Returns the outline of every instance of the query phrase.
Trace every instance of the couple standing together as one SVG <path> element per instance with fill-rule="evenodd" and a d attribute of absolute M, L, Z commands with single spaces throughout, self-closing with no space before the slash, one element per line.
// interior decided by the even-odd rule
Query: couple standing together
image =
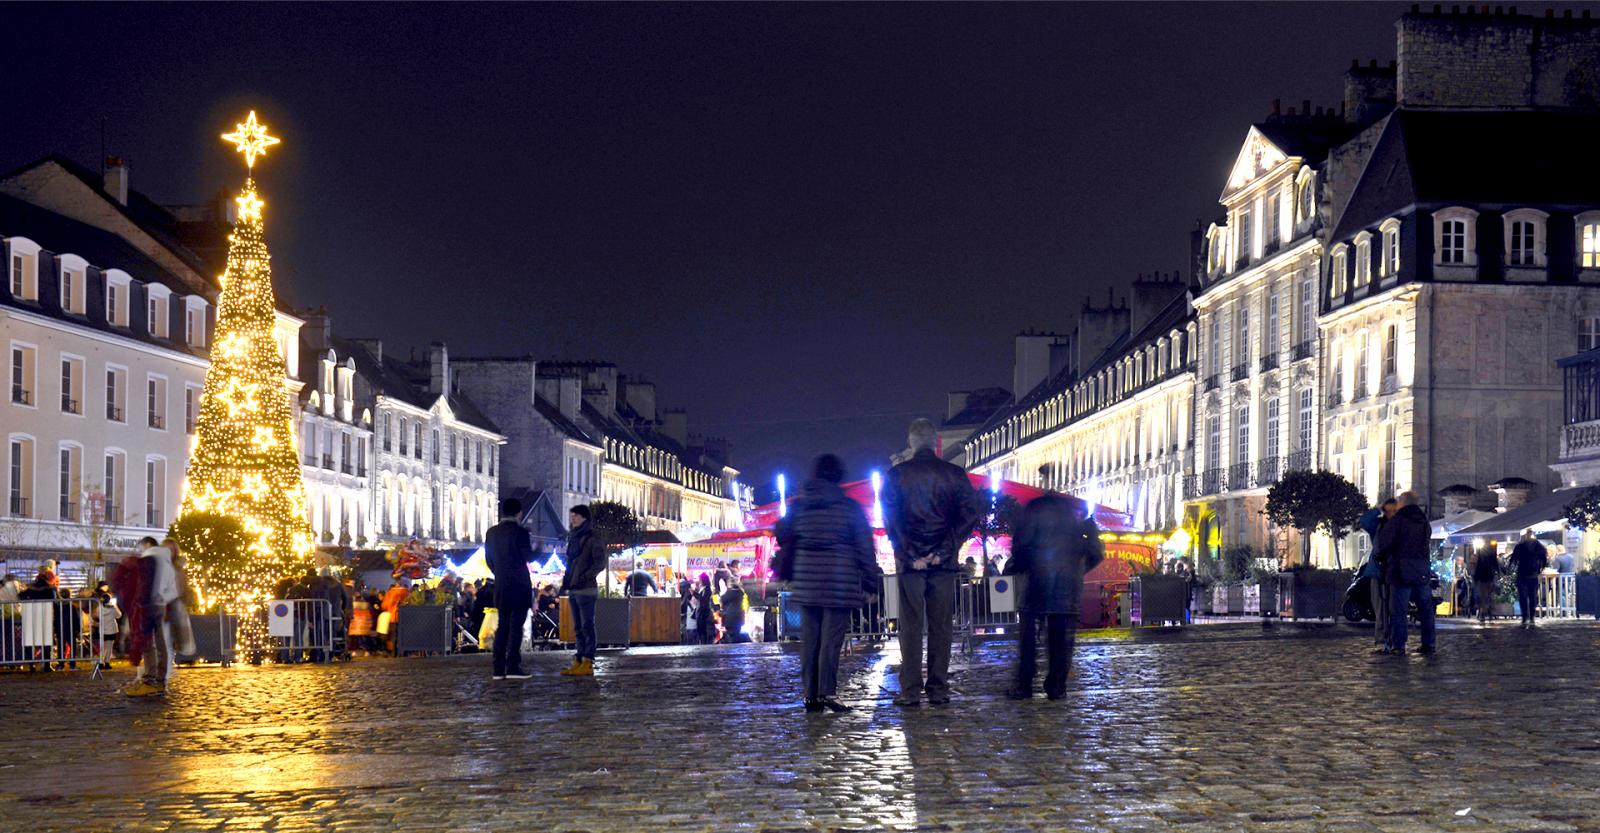
<path fill-rule="evenodd" d="M 528 530 L 519 523 L 522 507 L 519 500 L 508 498 L 500 502 L 501 521 L 487 532 L 485 540 L 485 560 L 494 577 L 494 605 L 498 611 L 498 625 L 493 643 L 493 680 L 523 680 L 533 676 L 523 669 L 521 650 L 525 623 L 533 606 L 534 598 L 529 568 L 536 555 Z M 561 589 L 567 595 L 575 631 L 576 653 L 574 663 L 560 673 L 564 676 L 593 676 L 597 645 L 595 615 L 598 592 L 596 580 L 606 566 L 604 549 L 590 527 L 591 509 L 586 505 L 578 505 L 570 511 L 566 566 Z"/>
<path fill-rule="evenodd" d="M 959 572 L 959 553 L 984 510 L 980 496 L 963 469 L 938 458 L 934 450 L 938 434 L 930 421 L 920 418 L 911 424 L 908 439 L 913 457 L 891 469 L 883 492 L 884 524 L 895 555 L 900 610 L 898 632 L 901 651 L 897 705 L 944 704 L 951 700 L 948 676 Z M 802 678 L 807 711 L 849 711 L 836 697 L 838 660 L 850 619 L 882 585 L 870 526 L 860 507 L 842 491 L 843 466 L 834 455 L 821 456 L 797 503 L 776 528 L 779 553 L 775 565 L 779 580 L 789 582 L 790 598 L 802 612 Z M 1007 694 L 1017 700 L 1032 697 L 1035 675 L 1038 620 L 1045 619 L 1050 658 L 1044 691 L 1053 700 L 1064 695 L 1083 575 L 1104 557 L 1097 531 L 1078 501 L 1052 492 L 1029 503 L 1015 531 L 1006 573 L 1021 576 L 1022 623 L 1016 676 Z M 926 678 L 923 669 L 924 633 L 927 647 Z"/>

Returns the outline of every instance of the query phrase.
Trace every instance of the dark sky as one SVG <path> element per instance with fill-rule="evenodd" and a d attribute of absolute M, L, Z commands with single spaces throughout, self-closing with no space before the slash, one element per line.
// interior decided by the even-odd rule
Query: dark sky
<path fill-rule="evenodd" d="M 728 437 L 748 482 L 766 484 L 779 467 L 798 474 L 818 451 L 842 452 L 858 473 L 904 445 L 904 423 L 918 413 L 941 418 L 946 390 L 1010 383 L 1011 336 L 1025 328 L 1069 328 L 1085 294 L 1101 298 L 1142 271 L 1183 269 L 1194 221 L 1214 216 L 1223 179 L 1250 123 L 1266 115 L 1272 99 L 1336 106 L 1351 58 L 1391 60 L 1399 5 L 1250 4 L 1218 5 L 147 5 L 9 6 L 0 68 L 9 96 L 0 163 L 7 170 L 57 151 L 94 166 L 105 118 L 111 152 L 132 159 L 133 186 L 164 202 L 195 202 L 241 181 L 241 168 L 218 136 L 253 107 L 284 141 L 259 168 L 279 293 L 296 306 L 326 305 L 344 336 L 376 336 L 402 348 L 444 339 L 454 352 L 607 359 L 657 383 L 662 403 L 689 408 L 692 429 Z"/>

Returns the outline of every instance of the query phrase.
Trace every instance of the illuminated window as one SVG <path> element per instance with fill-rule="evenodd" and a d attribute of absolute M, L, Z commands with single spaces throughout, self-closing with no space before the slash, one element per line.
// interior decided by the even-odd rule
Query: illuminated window
<path fill-rule="evenodd" d="M 1241 405 L 1236 409 L 1235 436 L 1235 452 L 1234 463 L 1241 464 L 1249 462 L 1250 418 L 1250 409 L 1248 405 Z"/>
<path fill-rule="evenodd" d="M 1463 207 L 1451 207 L 1434 213 L 1436 247 L 1435 264 L 1442 266 L 1476 266 L 1475 233 L 1477 212 Z"/>
<path fill-rule="evenodd" d="M 1347 250 L 1341 244 L 1333 253 L 1331 263 L 1331 298 L 1336 299 L 1346 294 L 1348 288 L 1347 265 Z"/>
<path fill-rule="evenodd" d="M 1299 394 L 1297 451 L 1309 453 L 1312 447 L 1314 391 L 1310 388 L 1303 388 Z"/>
<path fill-rule="evenodd" d="M 1365 231 L 1356 237 L 1355 251 L 1354 284 L 1358 288 L 1368 285 L 1371 281 L 1371 235 Z"/>
<path fill-rule="evenodd" d="M 40 247 L 25 238 L 13 237 L 8 240 L 9 262 L 9 278 L 8 282 L 11 296 L 17 300 L 38 300 L 38 285 L 36 269 Z"/>
<path fill-rule="evenodd" d="M 1600 268 L 1600 212 L 1588 212 L 1576 218 L 1579 266 L 1586 269 Z"/>
<path fill-rule="evenodd" d="M 1252 243 L 1252 234 L 1254 223 L 1251 206 L 1247 205 L 1239 209 L 1237 219 L 1239 240 L 1238 255 L 1240 260 L 1256 256 Z"/>
<path fill-rule="evenodd" d="M 1385 327 L 1382 357 L 1382 375 L 1385 380 L 1392 379 L 1397 373 L 1397 326 L 1392 324 Z"/>
<path fill-rule="evenodd" d="M 1344 359 L 1342 342 L 1335 341 L 1330 355 L 1331 369 L 1331 391 L 1336 401 L 1343 397 L 1344 387 Z"/>
<path fill-rule="evenodd" d="M 129 327 L 131 279 L 126 273 L 115 269 L 108 269 L 103 274 L 106 282 L 105 295 L 105 321 L 112 326 Z"/>
<path fill-rule="evenodd" d="M 1266 208 L 1263 218 L 1264 229 L 1267 246 L 1274 247 L 1279 243 L 1281 235 L 1279 194 L 1273 193 L 1266 197 L 1265 204 Z"/>
<path fill-rule="evenodd" d="M 1384 222 L 1381 227 L 1382 243 L 1380 273 L 1381 277 L 1390 277 L 1398 275 L 1400 264 L 1399 237 L 1400 224 L 1398 220 L 1391 219 Z"/>
<path fill-rule="evenodd" d="M 1268 400 L 1265 407 L 1264 434 L 1264 445 L 1261 455 L 1263 459 L 1268 459 L 1278 456 L 1280 440 L 1280 401 L 1276 396 Z"/>
<path fill-rule="evenodd" d="M 10 358 L 10 401 L 15 404 L 33 407 L 37 406 L 36 396 L 38 386 L 35 376 L 36 372 L 35 365 L 37 350 L 31 345 L 20 345 L 13 343 L 11 347 Z"/>
<path fill-rule="evenodd" d="M 1215 470 L 1220 468 L 1221 438 L 1220 430 L 1220 416 L 1210 414 L 1207 418 L 1207 470 Z"/>
<path fill-rule="evenodd" d="M 1296 344 L 1309 344 L 1315 339 L 1316 323 L 1316 298 L 1314 278 L 1309 273 L 1301 279 L 1299 286 L 1299 310 L 1297 323 Z"/>

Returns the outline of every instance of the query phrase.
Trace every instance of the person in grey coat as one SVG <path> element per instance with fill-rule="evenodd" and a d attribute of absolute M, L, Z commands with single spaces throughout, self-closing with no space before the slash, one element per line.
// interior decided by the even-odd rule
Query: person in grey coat
<path fill-rule="evenodd" d="M 814 477 L 806 483 L 799 500 L 777 526 L 776 536 L 779 549 L 776 568 L 779 580 L 788 582 L 791 602 L 800 606 L 802 617 L 802 678 L 807 712 L 847 712 L 851 708 L 836 699 L 839 656 L 852 613 L 864 606 L 869 592 L 875 593 L 880 572 L 875 560 L 872 531 L 860 506 L 842 491 L 843 465 L 837 456 L 824 454 L 814 462 Z"/>
<path fill-rule="evenodd" d="M 1005 574 L 1022 577 L 1021 598 L 1021 632 L 1019 636 L 1019 660 L 1014 682 L 1006 695 L 1013 699 L 1031 699 L 1036 671 L 1036 648 L 1039 621 L 1045 621 L 1048 651 L 1048 667 L 1044 689 L 1049 700 L 1060 699 L 1065 693 L 1084 574 L 1099 564 L 1105 556 L 1098 529 L 1081 501 L 1052 492 L 1032 500 L 1024 510 L 1013 538 L 1012 555 L 1005 568 Z"/>

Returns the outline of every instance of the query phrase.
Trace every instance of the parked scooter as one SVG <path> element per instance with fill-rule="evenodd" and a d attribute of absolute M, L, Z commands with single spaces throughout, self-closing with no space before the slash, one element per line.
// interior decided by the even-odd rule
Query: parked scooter
<path fill-rule="evenodd" d="M 1368 574 L 1375 571 L 1366 570 L 1364 562 L 1363 568 L 1356 571 L 1346 593 L 1342 608 L 1343 615 L 1349 622 L 1374 621 L 1376 618 L 1372 603 L 1371 582 L 1378 579 L 1374 576 Z M 1430 570 L 1429 577 L 1430 594 L 1436 607 L 1443 601 L 1441 580 L 1438 575 Z M 1409 605 L 1408 614 L 1411 620 L 1420 621 L 1418 608 L 1414 602 Z"/>

